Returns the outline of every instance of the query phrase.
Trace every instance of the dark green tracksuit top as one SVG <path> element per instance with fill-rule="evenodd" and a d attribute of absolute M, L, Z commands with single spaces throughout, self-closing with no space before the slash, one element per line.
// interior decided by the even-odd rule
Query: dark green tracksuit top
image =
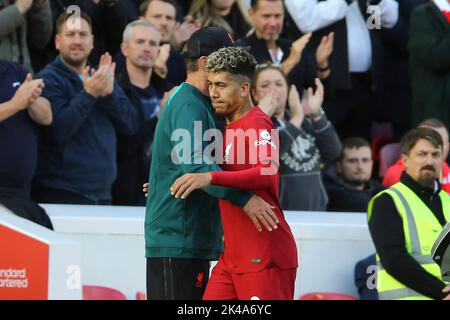
<path fill-rule="evenodd" d="M 209 97 L 205 96 L 197 89 L 191 85 L 183 83 L 170 98 L 164 107 L 157 125 L 152 146 L 152 158 L 149 182 L 149 190 L 146 209 L 145 226 L 146 257 L 156 258 L 165 257 L 216 260 L 222 251 L 222 232 L 217 198 L 225 199 L 243 208 L 252 195 L 251 193 L 218 186 L 211 186 L 205 189 L 192 192 L 186 200 L 176 199 L 170 192 L 170 187 L 176 179 L 186 173 L 220 171 L 220 167 L 216 163 L 208 164 L 202 156 L 205 150 L 206 155 L 212 146 L 210 141 L 204 141 L 203 136 L 206 130 L 215 128 L 214 119 L 214 111 Z"/>

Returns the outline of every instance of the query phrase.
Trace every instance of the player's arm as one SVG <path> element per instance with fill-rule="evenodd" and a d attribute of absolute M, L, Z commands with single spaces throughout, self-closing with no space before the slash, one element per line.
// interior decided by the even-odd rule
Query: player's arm
<path fill-rule="evenodd" d="M 256 137 L 249 139 L 245 152 L 249 157 L 250 163 L 254 163 L 251 168 L 237 171 L 231 171 L 211 172 L 211 184 L 247 190 L 260 190 L 269 189 L 277 183 L 277 175 L 279 167 L 279 139 L 278 132 L 270 119 L 265 116 L 259 116 L 254 120 L 253 128 L 257 133 Z"/>
<path fill-rule="evenodd" d="M 214 171 L 203 173 L 189 173 L 185 174 L 176 180 L 171 187 L 171 193 L 177 198 L 179 197 L 184 199 L 193 191 L 199 189 L 203 189 L 213 185 L 226 187 L 245 190 L 262 190 L 272 187 L 276 180 L 276 172 L 270 168 L 274 165 L 271 163 L 267 163 L 265 164 L 260 164 L 248 169 L 237 171 Z M 264 170 L 268 170 L 268 174 L 264 174 Z"/>
<path fill-rule="evenodd" d="M 185 129 L 189 132 L 190 140 L 190 149 L 183 152 L 183 161 L 179 162 L 181 170 L 184 174 L 189 173 L 200 173 L 217 172 L 221 171 L 220 167 L 207 157 L 206 151 L 209 143 L 202 139 L 205 135 L 206 128 L 204 126 L 199 130 L 198 124 L 206 124 L 213 120 L 208 118 L 207 112 L 196 106 L 185 106 L 184 110 L 190 110 L 187 114 L 176 114 L 176 128 L 181 128 Z M 251 219 L 258 231 L 262 231 L 261 223 L 269 232 L 277 228 L 278 219 L 271 205 L 258 196 L 252 194 L 251 192 L 224 187 L 211 185 L 201 190 L 213 197 L 225 200 L 242 208 L 246 215 Z M 201 131 L 201 137 L 196 137 L 199 133 Z M 194 141 L 200 139 L 202 141 Z"/>
<path fill-rule="evenodd" d="M 172 194 L 177 198 L 185 199 L 191 192 L 195 190 L 207 188 L 213 185 L 221 186 L 235 189 L 250 190 L 256 191 L 266 189 L 273 185 L 276 175 L 261 175 L 261 171 L 264 168 L 270 169 L 270 164 L 263 166 L 256 166 L 249 169 L 238 171 L 214 171 L 203 173 L 187 173 L 175 180 L 170 189 Z M 147 198 L 148 192 L 148 183 L 143 183 L 143 192 Z"/>
<path fill-rule="evenodd" d="M 172 194 L 176 197 L 186 198 L 193 190 L 208 188 L 211 185 L 221 186 L 246 190 L 262 190 L 267 189 L 275 184 L 279 167 L 278 162 L 278 150 L 279 146 L 277 132 L 273 126 L 269 119 L 262 118 L 256 120 L 255 129 L 259 137 L 255 140 L 250 140 L 248 146 L 249 150 L 244 151 L 250 155 L 256 155 L 256 162 L 251 168 L 237 171 L 212 171 L 204 173 L 194 173 L 186 174 L 176 180 L 171 188 Z"/>
<path fill-rule="evenodd" d="M 176 130 L 170 135 L 173 142 L 172 160 L 177 162 L 182 173 L 205 173 L 215 171 L 221 171 L 221 169 L 213 160 L 208 157 L 206 150 L 210 142 L 203 139 L 207 130 L 210 129 L 208 123 L 214 120 L 208 118 L 207 112 L 200 106 L 189 104 L 185 104 L 180 109 L 189 111 L 178 115 L 177 112 L 173 112 L 175 125 Z M 210 186 L 203 189 L 203 191 L 216 198 L 226 200 L 237 206 L 244 208 L 252 196 L 250 192 L 217 186 Z"/>

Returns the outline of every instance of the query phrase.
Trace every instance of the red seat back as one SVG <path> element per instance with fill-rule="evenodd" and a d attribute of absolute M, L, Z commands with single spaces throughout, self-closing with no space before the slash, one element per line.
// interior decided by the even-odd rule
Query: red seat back
<path fill-rule="evenodd" d="M 354 296 L 346 294 L 339 293 L 333 292 L 310 292 L 312 293 L 307 293 L 299 297 L 299 300 L 357 300 Z"/>
<path fill-rule="evenodd" d="M 379 175 L 379 176 L 383 178 L 388 168 L 393 164 L 400 158 L 401 154 L 401 148 L 400 143 L 390 143 L 383 146 L 380 151 Z"/>
<path fill-rule="evenodd" d="M 146 293 L 139 291 L 137 292 L 136 293 L 136 300 L 147 300 L 147 296 Z"/>
<path fill-rule="evenodd" d="M 112 288 L 101 286 L 85 285 L 82 287 L 83 295 L 83 300 L 127 300 L 125 295 L 121 292 L 118 290 Z"/>

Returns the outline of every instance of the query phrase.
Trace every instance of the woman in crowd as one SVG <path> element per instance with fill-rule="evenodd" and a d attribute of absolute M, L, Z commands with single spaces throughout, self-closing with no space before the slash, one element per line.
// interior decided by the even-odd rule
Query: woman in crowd
<path fill-rule="evenodd" d="M 200 20 L 203 26 L 218 26 L 222 27 L 236 39 L 243 37 L 251 30 L 251 23 L 244 8 L 243 0 L 194 0 L 192 3 L 189 14 L 196 20 Z"/>
<path fill-rule="evenodd" d="M 255 103 L 259 104 L 260 108 L 269 115 L 279 131 L 280 145 L 280 199 L 283 210 L 304 210 L 325 211 L 328 200 L 321 176 L 321 163 L 325 160 L 331 161 L 338 157 L 341 147 L 340 140 L 333 126 L 328 120 L 322 108 L 323 97 L 324 93 L 323 86 L 319 79 L 315 80 L 316 90 L 309 88 L 303 94 L 303 99 L 301 99 L 296 87 L 292 85 L 289 90 L 286 78 L 278 66 L 267 64 L 258 66 L 252 84 L 252 93 Z M 288 103 L 289 110 L 285 109 Z"/>

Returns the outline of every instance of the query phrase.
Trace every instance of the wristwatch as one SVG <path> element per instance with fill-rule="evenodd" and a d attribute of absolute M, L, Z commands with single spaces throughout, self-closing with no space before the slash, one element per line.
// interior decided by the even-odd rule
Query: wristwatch
<path fill-rule="evenodd" d="M 380 5 L 378 4 L 382 1 L 380 0 L 368 0 L 367 3 L 368 7 L 370 5 Z"/>
<path fill-rule="evenodd" d="M 118 1 L 119 0 L 104 0 L 103 3 L 104 1 L 105 5 L 110 7 L 116 5 Z"/>
<path fill-rule="evenodd" d="M 325 115 L 324 109 L 320 108 L 319 109 L 316 113 L 312 114 L 312 117 L 313 121 L 317 121 L 321 118 L 322 118 L 323 115 Z"/>
<path fill-rule="evenodd" d="M 320 72 L 325 72 L 329 70 L 330 68 L 329 64 L 328 66 L 324 68 L 319 68 L 321 67 L 317 66 L 317 70 Z"/>

